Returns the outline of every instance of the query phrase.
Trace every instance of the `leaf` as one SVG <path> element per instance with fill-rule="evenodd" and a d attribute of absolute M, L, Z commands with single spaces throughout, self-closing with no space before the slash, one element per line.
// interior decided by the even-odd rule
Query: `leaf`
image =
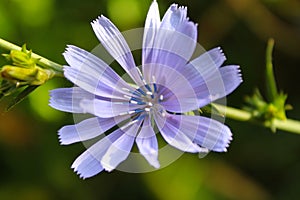
<path fill-rule="evenodd" d="M 40 86 L 37 85 L 33 85 L 35 86 L 29 86 L 23 90 L 23 91 L 18 94 L 8 106 L 6 109 L 6 111 L 8 111 L 14 107 L 16 105 L 26 98 L 26 97 L 38 87 Z"/>

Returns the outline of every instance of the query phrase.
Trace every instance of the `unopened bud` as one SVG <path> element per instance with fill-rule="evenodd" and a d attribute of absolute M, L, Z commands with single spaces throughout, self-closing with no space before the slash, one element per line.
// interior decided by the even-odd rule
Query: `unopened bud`
<path fill-rule="evenodd" d="M 31 57 L 32 52 L 27 50 L 26 49 L 26 45 L 23 45 L 22 48 L 22 50 L 11 50 L 9 54 L 3 54 L 4 58 L 5 56 L 7 60 L 11 61 L 14 66 L 16 66 L 26 68 L 30 68 L 35 66 L 38 60 Z"/>
<path fill-rule="evenodd" d="M 3 67 L 2 68 L 0 72 L 0 77 L 13 83 L 17 85 L 17 86 L 22 85 L 41 85 L 45 83 L 45 82 L 53 77 L 55 73 L 53 71 L 41 68 L 36 66 L 29 68 L 23 68 L 15 66 L 7 65 Z"/>

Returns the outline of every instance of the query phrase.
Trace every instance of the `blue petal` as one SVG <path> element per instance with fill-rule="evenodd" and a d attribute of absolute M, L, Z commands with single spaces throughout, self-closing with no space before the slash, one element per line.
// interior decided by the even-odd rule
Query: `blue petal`
<path fill-rule="evenodd" d="M 242 79 L 240 71 L 239 66 L 235 65 L 228 65 L 230 66 L 225 66 L 220 68 L 220 73 L 222 74 L 222 78 L 224 83 L 225 91 L 226 95 L 230 94 L 233 91 L 242 83 Z"/>
<path fill-rule="evenodd" d="M 73 168 L 76 173 L 83 179 L 91 177 L 97 174 L 103 170 L 104 169 L 100 162 L 103 156 L 111 144 L 119 138 L 121 137 L 124 132 L 122 130 L 118 129 L 117 130 L 107 136 L 96 143 L 90 147 L 75 160 L 72 165 L 71 168 Z"/>
<path fill-rule="evenodd" d="M 236 65 L 220 67 L 226 59 L 221 49 L 222 48 L 215 48 L 203 54 L 189 63 L 186 67 L 182 68 L 180 71 L 184 77 L 188 80 L 194 89 L 196 95 L 199 100 L 198 106 L 201 107 L 215 100 L 223 97 L 231 93 L 235 89 L 239 86 L 242 81 L 239 66 Z"/>
<path fill-rule="evenodd" d="M 50 91 L 50 106 L 58 110 L 74 113 L 82 113 L 83 111 L 82 107 L 80 106 L 80 102 L 84 99 L 88 99 L 90 100 L 95 98 L 95 95 L 88 92 L 78 87 L 75 87 L 71 88 L 61 88 Z"/>
<path fill-rule="evenodd" d="M 70 66 L 77 69 L 82 70 L 91 75 L 96 75 L 94 74 L 100 75 L 103 80 L 103 82 L 107 82 L 112 83 L 118 81 L 122 81 L 123 84 L 127 85 L 127 83 L 121 79 L 121 77 L 107 64 L 99 58 L 91 53 L 86 51 L 86 50 L 80 48 L 69 44 L 65 52 L 63 53 L 64 57 Z"/>
<path fill-rule="evenodd" d="M 156 1 L 153 1 L 149 9 L 146 20 L 144 30 L 143 40 L 142 63 L 143 67 L 150 61 L 151 63 L 151 58 L 152 50 L 154 45 L 155 39 L 158 29 L 160 25 L 160 17 L 159 12 L 158 5 Z"/>
<path fill-rule="evenodd" d="M 98 159 L 94 157 L 90 152 L 89 154 L 89 150 L 86 150 L 81 156 L 76 159 L 72 166 L 73 169 L 74 167 L 74 171 L 78 174 L 80 178 L 85 179 L 93 176 L 99 173 L 104 169 L 101 165 Z"/>
<path fill-rule="evenodd" d="M 142 126 L 141 130 L 136 139 L 136 143 L 138 147 L 140 152 L 146 159 L 149 163 L 150 164 L 156 168 L 159 168 L 160 166 L 158 159 L 158 144 L 155 133 L 153 129 L 151 124 L 150 117 L 148 116 L 146 116 L 144 120 L 143 126 Z"/>
<path fill-rule="evenodd" d="M 77 124 L 73 125 L 69 125 L 62 127 L 59 131 L 59 137 L 61 144 L 66 145 L 71 144 L 77 142 L 89 140 L 102 134 L 114 126 L 122 121 L 130 117 L 128 116 L 116 116 L 118 117 L 110 118 L 102 118 L 96 117 L 87 119 Z"/>
<path fill-rule="evenodd" d="M 102 44 L 106 49 L 112 56 L 124 69 L 136 83 L 140 83 L 141 84 L 140 76 L 135 64 L 131 51 L 123 36 L 117 28 L 110 20 L 103 16 L 102 16 L 92 22 L 92 26 L 95 33 L 98 38 Z"/>
<path fill-rule="evenodd" d="M 145 23 L 145 29 L 152 28 L 150 29 L 154 28 L 152 29 L 158 29 L 160 25 L 160 17 L 158 5 L 156 1 L 153 1 L 148 11 Z M 147 44 L 146 46 L 148 46 Z"/>
<path fill-rule="evenodd" d="M 190 79 L 189 79 L 194 88 L 197 98 L 198 96 L 199 102 L 199 107 L 201 107 L 207 104 L 220 98 L 222 98 L 229 94 L 234 90 L 241 84 L 242 80 L 240 72 L 239 66 L 233 65 L 231 66 L 226 66 L 222 67 L 210 74 L 210 76 L 203 77 L 203 81 L 202 82 L 199 74 L 199 76 L 195 76 L 195 79 Z M 199 78 L 197 82 L 196 78 Z"/>
<path fill-rule="evenodd" d="M 147 67 L 152 73 L 156 80 L 156 83 L 158 87 L 159 96 L 163 96 L 163 100 L 159 103 L 165 107 L 165 109 L 171 112 L 178 112 L 176 113 L 187 112 L 198 108 L 198 99 L 195 91 L 193 85 L 190 84 L 189 80 L 184 77 L 180 72 L 173 68 L 168 66 L 162 65 L 151 65 Z"/>
<path fill-rule="evenodd" d="M 137 133 L 142 122 L 143 121 L 139 121 L 129 126 L 128 127 L 123 129 L 124 133 L 124 134 L 115 141 L 113 143 L 108 149 L 105 154 L 102 158 L 101 160 L 101 164 L 104 168 L 105 170 L 110 172 L 111 171 L 116 168 L 119 164 L 127 158 L 131 150 Z"/>
<path fill-rule="evenodd" d="M 121 102 L 109 101 L 97 99 L 92 99 L 94 100 L 85 100 L 81 101 L 80 105 L 82 106 L 84 113 L 89 113 L 97 116 L 103 118 L 108 118 L 117 116 L 122 115 L 129 115 L 134 114 L 140 112 L 142 108 L 143 110 L 144 105 L 138 105 L 132 104 L 127 101 L 125 102 Z"/>
<path fill-rule="evenodd" d="M 196 45 L 197 33 L 197 27 L 194 23 L 189 21 L 187 17 L 187 12 L 186 8 L 180 7 L 178 9 L 177 5 L 173 4 L 168 10 L 164 16 L 155 37 L 152 49 L 150 49 L 148 55 L 144 60 L 144 64 L 151 64 L 156 63 L 167 66 L 175 68 L 181 67 L 185 65 L 191 57 L 194 51 Z M 147 71 L 147 67 L 145 65 L 143 69 L 147 81 L 151 80 L 152 76 L 151 71 Z"/>
<path fill-rule="evenodd" d="M 97 80 L 98 77 L 93 76 L 77 69 L 69 67 L 65 67 L 64 70 L 65 70 L 64 74 L 66 78 L 67 78 L 71 81 L 76 85 L 87 91 L 96 95 L 108 98 L 119 99 L 123 99 L 123 100 L 127 99 L 123 96 L 126 94 L 128 95 L 125 91 L 121 91 L 122 86 L 116 84 L 116 87 L 112 87 L 105 84 L 98 79 Z"/>
<path fill-rule="evenodd" d="M 164 116 L 162 114 L 158 113 L 154 115 L 154 116 L 156 123 L 163 137 L 166 141 L 167 143 L 176 148 L 182 151 L 186 152 L 190 152 L 194 153 L 199 152 L 204 152 L 208 151 L 204 148 L 202 148 L 196 144 L 183 132 L 182 132 L 180 128 L 176 127 L 173 122 L 172 120 L 172 116 L 165 113 Z"/>
<path fill-rule="evenodd" d="M 221 48 L 219 47 L 215 48 L 214 48 L 202 54 L 198 57 L 191 61 L 190 62 L 185 68 L 192 67 L 197 69 L 202 76 L 207 76 L 206 74 L 217 69 L 223 64 L 226 59 L 226 58 Z M 184 70 L 184 68 L 181 68 L 177 70 Z"/>
<path fill-rule="evenodd" d="M 198 67 L 202 64 L 203 68 L 207 67 L 208 66 L 204 64 L 203 59 L 208 61 L 209 63 L 207 64 L 212 65 L 212 61 L 214 63 L 216 67 L 220 67 L 224 62 L 226 59 L 226 58 L 221 47 L 217 47 L 212 49 L 207 52 L 206 52 L 197 58 L 192 61 L 192 63 Z M 198 65 L 194 62 L 198 62 L 199 63 Z M 211 58 L 208 58 L 206 57 L 208 56 Z M 210 61 L 209 59 L 210 59 L 212 60 Z M 212 66 L 210 67 L 215 67 L 213 66 Z M 197 60 L 200 59 L 202 60 Z"/>
<path fill-rule="evenodd" d="M 198 116 L 174 115 L 168 115 L 166 118 L 166 124 L 171 124 L 174 128 L 179 130 L 184 133 L 194 142 L 207 149 L 220 152 L 226 151 L 229 144 L 232 139 L 232 134 L 229 128 L 223 124 L 215 120 L 209 118 Z"/>
<path fill-rule="evenodd" d="M 156 78 L 157 82 L 169 89 L 172 95 L 168 95 L 165 91 L 162 95 L 170 98 L 166 98 L 161 103 L 169 112 L 181 112 L 181 113 L 196 109 L 204 106 L 215 100 L 223 97 L 231 93 L 235 89 L 237 88 L 242 81 L 239 66 L 234 65 L 230 66 L 218 67 L 224 62 L 225 58 L 221 50 L 219 49 L 214 49 L 197 58 L 193 61 L 184 67 L 172 70 L 165 66 L 153 67 L 149 65 L 149 68 Z M 161 79 L 165 82 L 160 82 Z"/>
<path fill-rule="evenodd" d="M 205 82 L 207 78 L 214 76 L 218 72 L 219 68 L 223 63 L 226 59 L 223 53 L 221 48 L 215 48 L 213 49 L 208 51 L 204 53 L 186 65 L 185 67 L 179 68 L 176 70 L 184 75 L 186 79 L 190 81 L 192 85 L 199 85 L 199 83 L 201 83 Z"/>
<path fill-rule="evenodd" d="M 74 46 L 69 46 L 64 54 L 65 58 L 71 67 L 66 66 L 64 69 L 64 73 L 65 77 L 80 87 L 94 94 L 105 97 L 109 98 L 113 98 L 124 99 L 123 95 L 127 93 L 121 88 L 131 88 L 128 84 L 105 63 L 100 59 L 92 54 L 86 51 Z"/>

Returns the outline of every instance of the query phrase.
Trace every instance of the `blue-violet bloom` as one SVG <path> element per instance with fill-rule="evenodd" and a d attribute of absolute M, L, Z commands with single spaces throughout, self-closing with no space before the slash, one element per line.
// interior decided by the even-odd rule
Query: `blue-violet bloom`
<path fill-rule="evenodd" d="M 65 53 L 63 54 L 69 66 L 64 66 L 64 76 L 76 85 L 71 88 L 60 88 L 51 91 L 50 106 L 59 110 L 72 113 L 88 113 L 95 116 L 84 120 L 77 124 L 64 126 L 59 131 L 60 142 L 64 145 L 89 140 L 103 134 L 118 125 L 119 127 L 91 146 L 73 162 L 72 168 L 83 178 L 91 177 L 104 170 L 111 171 L 127 158 L 135 142 L 140 152 L 151 165 L 156 168 L 160 167 L 158 159 L 158 143 L 154 129 L 156 126 L 166 143 L 182 151 L 195 153 L 208 151 L 225 152 L 232 138 L 232 134 L 229 128 L 216 120 L 197 115 L 187 115 L 188 112 L 197 110 L 217 99 L 224 97 L 233 91 L 242 81 L 239 66 L 233 65 L 220 67 L 226 59 L 221 49 L 217 48 L 211 50 L 190 61 L 197 44 L 197 25 L 187 19 L 187 7 L 179 7 L 175 4 L 171 5 L 161 20 L 159 14 L 157 2 L 153 1 L 148 12 L 144 29 L 142 52 L 142 66 L 137 68 L 129 47 L 121 33 L 107 17 L 101 16 L 92 22 L 92 27 L 97 37 L 108 52 L 122 67 L 132 80 L 133 83 L 128 83 L 122 78 L 105 62 L 93 54 L 74 46 L 68 46 Z"/>

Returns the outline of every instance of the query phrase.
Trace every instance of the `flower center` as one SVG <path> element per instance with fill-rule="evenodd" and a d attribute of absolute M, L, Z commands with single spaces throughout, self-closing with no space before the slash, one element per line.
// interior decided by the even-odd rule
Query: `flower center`
<path fill-rule="evenodd" d="M 147 83 L 143 78 L 142 80 L 145 85 L 135 89 L 134 91 L 130 91 L 130 90 L 125 88 L 123 89 L 132 94 L 130 95 L 124 95 L 124 97 L 128 99 L 129 103 L 136 105 L 143 105 L 143 108 L 134 110 L 130 113 L 144 113 L 149 114 L 152 112 L 159 112 L 160 108 L 159 103 L 163 101 L 164 100 L 164 96 L 163 95 L 158 93 L 158 86 L 155 81 L 155 77 L 152 77 L 152 81 L 151 83 Z"/>

